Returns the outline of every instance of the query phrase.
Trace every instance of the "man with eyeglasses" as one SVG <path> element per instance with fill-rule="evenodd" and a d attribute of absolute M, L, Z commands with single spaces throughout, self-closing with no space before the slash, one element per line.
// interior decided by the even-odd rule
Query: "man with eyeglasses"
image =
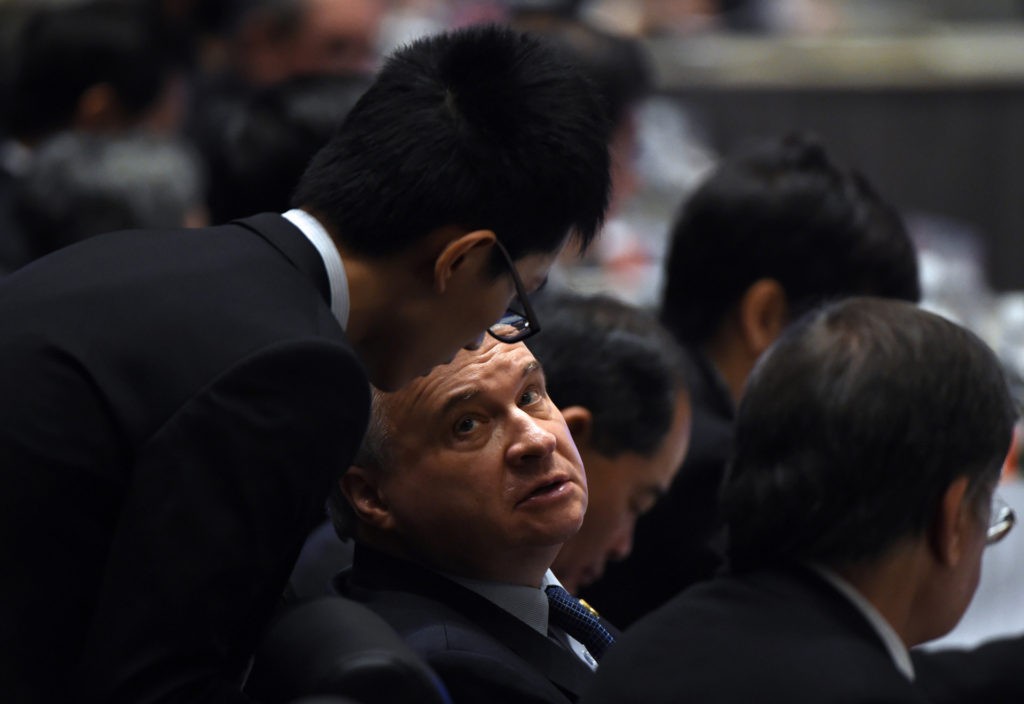
<path fill-rule="evenodd" d="M 576 67 L 534 38 L 497 27 L 476 27 L 416 40 L 393 55 L 302 176 L 288 213 L 265 213 L 207 229 L 114 232 L 54 253 L 0 281 L 0 686 L 5 701 L 237 701 L 256 640 L 277 606 L 303 540 L 323 516 L 324 500 L 338 472 L 348 466 L 366 428 L 371 383 L 392 390 L 452 359 L 462 347 L 477 347 L 488 326 L 506 344 L 537 330 L 527 303 L 570 238 L 587 243 L 601 225 L 609 186 L 608 127 L 600 97 Z"/>
<path fill-rule="evenodd" d="M 743 702 L 926 702 L 907 649 L 948 632 L 963 614 L 977 585 L 983 550 L 1006 534 L 1015 518 L 993 495 L 1017 414 L 996 356 L 971 332 L 907 302 L 853 297 L 811 313 L 794 323 L 755 366 L 738 410 L 735 454 L 722 492 L 729 533 L 730 573 L 694 586 L 635 624 L 609 653 L 584 700 L 588 704 L 628 701 L 644 704 L 693 700 L 707 704 Z"/>

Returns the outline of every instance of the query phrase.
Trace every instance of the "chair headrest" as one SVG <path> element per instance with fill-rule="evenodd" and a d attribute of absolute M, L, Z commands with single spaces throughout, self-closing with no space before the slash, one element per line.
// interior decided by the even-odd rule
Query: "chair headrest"
<path fill-rule="evenodd" d="M 365 606 L 341 597 L 321 598 L 290 607 L 270 627 L 259 645 L 245 689 L 254 698 L 268 703 L 287 702 L 303 697 L 322 695 L 349 697 L 365 704 L 404 702 L 422 702 L 426 704 L 450 704 L 450 698 L 440 680 L 427 664 L 406 645 L 389 624 Z"/>

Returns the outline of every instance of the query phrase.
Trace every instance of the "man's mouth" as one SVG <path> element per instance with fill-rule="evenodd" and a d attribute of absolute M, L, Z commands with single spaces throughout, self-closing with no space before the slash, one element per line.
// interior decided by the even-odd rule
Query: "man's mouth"
<path fill-rule="evenodd" d="M 527 493 L 516 505 L 519 506 L 538 504 L 559 500 L 568 494 L 571 490 L 571 483 L 565 476 L 560 476 L 540 483 Z"/>

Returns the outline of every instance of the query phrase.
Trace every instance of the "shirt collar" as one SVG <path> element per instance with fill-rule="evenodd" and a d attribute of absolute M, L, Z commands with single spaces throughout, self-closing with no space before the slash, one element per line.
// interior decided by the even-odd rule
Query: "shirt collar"
<path fill-rule="evenodd" d="M 832 571 L 819 565 L 812 565 L 812 569 L 849 600 L 866 619 L 876 632 L 884 644 L 898 670 L 913 682 L 915 675 L 913 665 L 908 650 L 902 640 L 891 626 L 876 608 L 848 582 Z"/>
<path fill-rule="evenodd" d="M 550 585 L 563 586 L 549 568 L 543 576 L 539 588 L 520 585 L 473 580 L 452 575 L 445 576 L 481 596 L 522 621 L 542 636 L 547 637 L 549 628 L 549 601 L 545 590 Z M 582 643 L 565 633 L 571 651 L 578 657 L 592 670 L 596 670 L 597 662 Z"/>
<path fill-rule="evenodd" d="M 476 580 L 450 575 L 444 575 L 483 597 L 516 617 L 545 637 L 548 631 L 548 601 L 544 588 L 550 584 L 559 583 L 550 569 L 546 571 L 539 588 L 521 585 Z"/>
<path fill-rule="evenodd" d="M 331 296 L 331 310 L 343 329 L 346 329 L 350 311 L 350 301 L 347 277 L 342 259 L 334 242 L 321 223 L 309 213 L 300 209 L 291 209 L 282 216 L 296 226 L 318 251 L 324 263 L 328 278 Z"/>

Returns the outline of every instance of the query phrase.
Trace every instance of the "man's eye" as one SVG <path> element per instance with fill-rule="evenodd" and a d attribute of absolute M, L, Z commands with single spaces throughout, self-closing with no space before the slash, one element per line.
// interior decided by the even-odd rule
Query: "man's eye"
<path fill-rule="evenodd" d="M 463 417 L 457 421 L 454 427 L 455 433 L 461 435 L 470 433 L 477 427 L 478 423 L 473 417 Z"/>
<path fill-rule="evenodd" d="M 540 392 L 537 389 L 531 388 L 523 391 L 519 399 L 519 404 L 522 406 L 526 406 L 535 402 L 541 398 Z"/>

